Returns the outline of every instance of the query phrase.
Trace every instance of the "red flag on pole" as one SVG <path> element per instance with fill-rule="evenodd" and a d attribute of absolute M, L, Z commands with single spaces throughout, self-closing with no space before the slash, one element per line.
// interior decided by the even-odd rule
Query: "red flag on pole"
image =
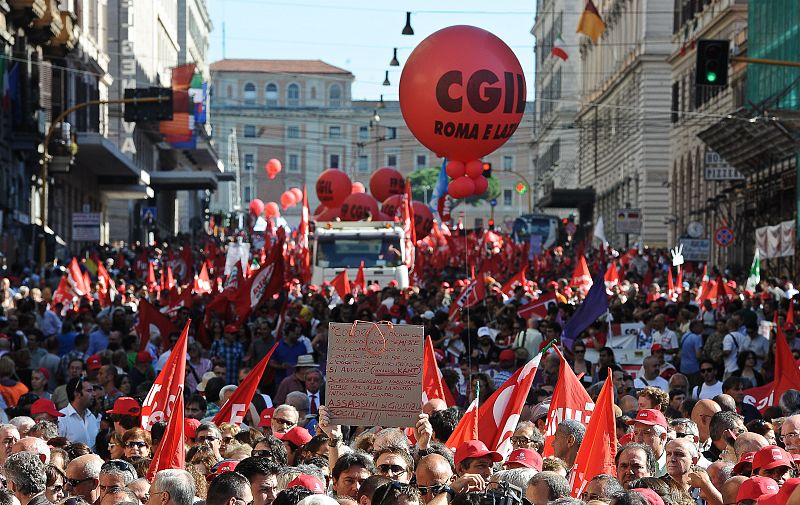
<path fill-rule="evenodd" d="M 550 306 L 558 303 L 554 291 L 549 291 L 551 292 L 544 293 L 536 300 L 530 301 L 529 303 L 520 306 L 517 312 L 518 316 L 524 319 L 534 318 L 537 319 L 544 319 L 547 315 Z"/>
<path fill-rule="evenodd" d="M 457 425 L 451 435 L 445 443 L 447 447 L 454 451 L 464 442 L 474 440 L 479 440 L 479 415 L 478 400 L 477 396 L 470 405 Z"/>
<path fill-rule="evenodd" d="M 361 293 L 366 293 L 366 284 L 364 266 L 364 262 L 362 259 L 354 284 L 355 286 L 359 287 Z"/>
<path fill-rule="evenodd" d="M 553 345 L 553 350 L 558 354 L 561 360 L 558 378 L 549 407 L 545 432 L 545 446 L 543 452 L 544 456 L 553 456 L 554 452 L 552 444 L 558 424 L 565 419 L 574 419 L 584 425 L 588 424 L 594 405 L 592 400 L 566 360 L 557 347 Z"/>
<path fill-rule="evenodd" d="M 351 293 L 350 284 L 346 270 L 344 270 L 339 274 L 331 281 L 331 285 L 336 291 L 340 299 L 344 299 L 345 296 Z"/>
<path fill-rule="evenodd" d="M 140 338 L 139 352 L 144 351 L 150 340 L 150 324 L 155 325 L 158 329 L 162 337 L 165 342 L 170 334 L 179 331 L 177 327 L 163 314 L 156 309 L 155 307 L 145 300 L 141 299 L 138 306 L 139 319 L 136 327 L 136 331 Z"/>
<path fill-rule="evenodd" d="M 310 213 L 309 211 L 307 189 L 304 184 L 303 191 L 303 198 L 300 224 L 298 230 L 298 246 L 300 254 L 299 263 L 299 272 L 304 283 L 308 283 L 311 279 L 312 274 L 310 264 L 309 237 L 309 220 Z"/>
<path fill-rule="evenodd" d="M 696 301 L 698 305 L 702 307 L 708 291 L 708 286 L 710 279 L 707 273 L 707 264 L 705 264 L 704 267 L 700 288 L 698 289 L 697 294 Z"/>
<path fill-rule="evenodd" d="M 785 320 L 785 325 L 789 325 L 794 326 L 795 322 L 795 317 L 793 305 L 794 305 L 793 298 L 790 301 L 788 309 Z"/>
<path fill-rule="evenodd" d="M 583 289 L 585 294 L 590 289 L 593 283 L 585 257 L 581 254 L 578 259 L 570 284 L 570 286 Z"/>
<path fill-rule="evenodd" d="M 580 497 L 586 485 L 591 479 L 600 474 L 606 474 L 616 476 L 615 460 L 617 443 L 614 407 L 614 390 L 612 373 L 609 368 L 607 377 L 602 388 L 594 411 L 588 424 L 583 441 L 578 451 L 570 476 L 571 493 L 573 497 Z"/>
<path fill-rule="evenodd" d="M 193 290 L 194 294 L 209 294 L 212 292 L 210 280 L 208 275 L 208 271 L 205 261 L 201 268 L 199 275 L 195 276 Z"/>
<path fill-rule="evenodd" d="M 277 235 L 278 239 L 274 245 L 265 263 L 241 284 L 234 302 L 239 321 L 244 321 L 253 309 L 266 300 L 271 298 L 274 294 L 278 293 L 284 282 L 285 264 L 283 250 L 285 236 L 283 228 L 279 228 Z"/>
<path fill-rule="evenodd" d="M 527 282 L 526 276 L 526 272 L 527 268 L 523 267 L 519 272 L 505 282 L 505 283 L 501 288 L 502 293 L 509 297 L 513 297 L 516 287 L 521 286 L 525 287 Z"/>
<path fill-rule="evenodd" d="M 218 426 L 222 423 L 229 423 L 241 425 L 252 400 L 257 390 L 259 384 L 273 353 L 280 342 L 276 342 L 270 350 L 248 374 L 233 394 L 212 420 Z"/>
<path fill-rule="evenodd" d="M 774 320 L 776 331 L 776 342 L 774 376 L 775 380 L 762 386 L 744 390 L 744 402 L 752 404 L 763 413 L 766 408 L 773 405 L 777 405 L 783 393 L 789 389 L 800 389 L 800 369 L 795 361 L 791 350 L 782 329 L 778 324 L 776 311 Z"/>
<path fill-rule="evenodd" d="M 89 295 L 90 286 L 85 283 L 85 278 L 75 257 L 73 257 L 67 269 L 67 280 L 73 292 L 76 296 L 81 297 Z"/>
<path fill-rule="evenodd" d="M 432 399 L 440 399 L 445 401 L 448 406 L 456 405 L 451 392 L 443 382 L 441 372 L 436 361 L 433 345 L 430 336 L 426 336 L 424 349 L 423 370 L 423 387 L 422 400 L 423 404 Z"/>
<path fill-rule="evenodd" d="M 170 469 L 184 469 L 185 452 L 184 443 L 184 405 L 182 393 L 175 398 L 171 414 L 163 437 L 154 453 L 146 475 L 148 480 L 152 482 L 157 472 L 161 470 Z"/>
<path fill-rule="evenodd" d="M 166 420 L 178 416 L 175 412 L 177 399 L 183 395 L 186 364 L 188 332 L 191 321 L 189 319 L 164 366 L 155 381 L 143 403 L 141 422 L 143 428 L 149 431 L 153 423 Z"/>
<path fill-rule="evenodd" d="M 152 292 L 155 291 L 158 285 L 155 275 L 153 264 L 152 262 L 148 261 L 148 269 L 146 283 L 148 291 Z"/>
<path fill-rule="evenodd" d="M 167 266 L 166 278 L 166 282 L 165 286 L 167 290 L 171 289 L 175 286 L 175 282 L 173 273 L 172 268 L 171 266 Z"/>
<path fill-rule="evenodd" d="M 612 288 L 620 284 L 620 279 L 618 271 L 616 266 L 616 262 L 612 261 L 609 267 L 606 271 L 604 278 L 606 289 L 608 296 L 613 294 Z"/>

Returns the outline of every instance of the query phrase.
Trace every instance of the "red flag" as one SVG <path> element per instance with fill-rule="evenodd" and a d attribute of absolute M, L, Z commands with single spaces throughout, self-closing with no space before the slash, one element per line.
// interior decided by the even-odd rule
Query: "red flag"
<path fill-rule="evenodd" d="M 73 293 L 71 290 L 68 280 L 68 276 L 62 276 L 62 277 L 52 299 L 52 305 L 61 304 L 68 308 L 72 306 L 73 302 Z"/>
<path fill-rule="evenodd" d="M 354 284 L 355 286 L 359 287 L 361 293 L 366 293 L 366 284 L 364 266 L 364 262 L 362 259 Z"/>
<path fill-rule="evenodd" d="M 331 285 L 336 291 L 340 299 L 344 299 L 345 296 L 351 293 L 350 284 L 346 270 L 344 270 L 339 274 L 331 281 Z"/>
<path fill-rule="evenodd" d="M 183 395 L 186 364 L 188 332 L 191 321 L 189 319 L 164 366 L 155 381 L 143 403 L 141 422 L 143 428 L 149 431 L 153 423 L 182 415 L 182 407 L 179 415 L 175 412 L 177 399 Z"/>
<path fill-rule="evenodd" d="M 403 196 L 401 211 L 401 222 L 405 236 L 405 243 L 406 255 L 405 262 L 411 274 L 414 264 L 416 239 L 415 218 L 413 211 L 410 183 L 409 179 L 406 182 L 405 194 Z"/>
<path fill-rule="evenodd" d="M 171 266 L 167 266 L 166 277 L 166 282 L 165 286 L 167 290 L 171 289 L 176 286 L 173 273 Z"/>
<path fill-rule="evenodd" d="M 524 305 L 520 306 L 517 312 L 518 316 L 524 319 L 534 318 L 537 319 L 542 319 L 546 317 L 549 307 L 557 304 L 555 292 L 551 291 L 542 294 L 537 300 L 531 301 Z"/>
<path fill-rule="evenodd" d="M 244 321 L 252 310 L 265 300 L 272 298 L 274 294 L 278 293 L 284 282 L 285 265 L 283 251 L 285 234 L 282 227 L 278 229 L 278 239 L 274 245 L 264 265 L 257 270 L 246 280 L 238 291 L 235 302 L 236 312 L 240 321 Z"/>
<path fill-rule="evenodd" d="M 783 393 L 789 389 L 800 389 L 800 369 L 795 361 L 791 350 L 782 329 L 777 323 L 777 311 L 774 320 L 776 331 L 776 345 L 774 374 L 775 380 L 762 386 L 745 390 L 744 402 L 752 404 L 763 413 L 766 408 L 773 405 L 777 405 Z"/>
<path fill-rule="evenodd" d="M 303 198 L 300 224 L 298 228 L 298 235 L 297 244 L 299 249 L 300 257 L 298 263 L 301 279 L 305 284 L 310 281 L 312 274 L 310 264 L 309 237 L 309 211 L 307 189 L 304 184 L 303 191 Z"/>
<path fill-rule="evenodd" d="M 184 469 L 185 452 L 184 441 L 184 408 L 183 395 L 180 394 L 175 397 L 172 413 L 169 417 L 165 433 L 155 451 L 146 475 L 148 480 L 152 482 L 157 472 L 161 470 L 170 469 Z"/>
<path fill-rule="evenodd" d="M 553 456 L 554 452 L 552 444 L 558 424 L 565 419 L 573 419 L 587 426 L 594 404 L 591 398 L 557 347 L 553 346 L 554 351 L 561 357 L 561 363 L 558 380 L 552 396 L 548 413 L 545 434 L 545 446 L 543 452 L 545 456 Z"/>
<path fill-rule="evenodd" d="M 794 306 L 793 297 L 790 301 L 789 307 L 786 316 L 785 321 L 785 325 L 790 325 L 794 326 L 795 322 L 795 318 L 793 304 Z"/>
<path fill-rule="evenodd" d="M 708 291 L 708 287 L 710 279 L 707 273 L 707 265 L 705 263 L 700 287 L 697 292 L 696 301 L 698 305 L 702 307 Z"/>
<path fill-rule="evenodd" d="M 606 474 L 616 476 L 615 460 L 617 440 L 616 433 L 616 423 L 614 409 L 614 390 L 612 373 L 609 368 L 607 377 L 599 395 L 595 409 L 588 424 L 584 437 L 584 441 L 579 448 L 570 477 L 571 493 L 573 497 L 580 497 L 586 485 L 591 479 L 600 474 Z"/>
<path fill-rule="evenodd" d="M 279 344 L 278 340 L 270 350 L 248 374 L 230 398 L 215 416 L 213 422 L 218 426 L 222 423 L 232 423 L 237 425 L 241 425 L 259 384 L 273 353 Z"/>
<path fill-rule="evenodd" d="M 672 272 L 672 268 L 670 266 L 668 269 L 668 275 L 667 279 L 668 291 L 667 295 L 669 300 L 674 301 L 676 297 L 675 289 L 674 284 Z"/>
<path fill-rule="evenodd" d="M 471 307 L 481 301 L 485 296 L 485 286 L 479 279 L 475 279 L 463 289 L 456 299 L 451 302 L 449 313 L 449 317 L 452 319 L 457 313 L 458 309 Z"/>
<path fill-rule="evenodd" d="M 422 400 L 423 404 L 432 399 L 440 399 L 445 401 L 448 407 L 456 404 L 449 389 L 443 382 L 441 372 L 436 361 L 433 345 L 430 336 L 426 336 L 424 349 L 423 370 L 423 387 Z"/>
<path fill-rule="evenodd" d="M 606 271 L 604 278 L 606 289 L 608 296 L 613 294 L 612 288 L 620 284 L 620 279 L 618 271 L 616 266 L 616 262 L 612 261 L 609 267 Z"/>
<path fill-rule="evenodd" d="M 676 301 L 677 301 L 678 294 L 679 296 L 683 291 L 683 272 L 680 264 L 677 267 L 677 277 L 675 289 L 676 293 Z"/>
<path fill-rule="evenodd" d="M 155 291 L 158 285 L 155 275 L 154 269 L 153 267 L 153 263 L 148 261 L 148 269 L 146 283 L 149 292 Z"/>
<path fill-rule="evenodd" d="M 479 440 L 479 418 L 480 412 L 478 406 L 478 397 L 470 405 L 448 439 L 445 443 L 447 447 L 454 451 L 464 442 L 474 440 Z"/>
<path fill-rule="evenodd" d="M 204 263 L 199 274 L 194 279 L 194 285 L 193 290 L 194 294 L 209 294 L 212 292 L 211 285 L 208 274 L 208 270 L 205 262 Z"/>
<path fill-rule="evenodd" d="M 155 325 L 158 329 L 162 337 L 162 340 L 166 341 L 171 333 L 177 332 L 178 328 L 163 314 L 145 300 L 141 299 L 138 306 L 139 319 L 136 327 L 136 331 L 140 338 L 140 342 L 139 351 L 144 351 L 150 340 L 150 324 Z"/>
<path fill-rule="evenodd" d="M 79 297 L 89 295 L 90 287 L 85 282 L 85 278 L 82 273 L 77 260 L 74 256 L 67 268 L 67 280 L 73 293 Z"/>
<path fill-rule="evenodd" d="M 85 298 L 92 300 L 91 292 L 92 282 L 88 272 L 87 271 L 83 271 L 83 284 L 87 291 L 86 290 Z"/>
<path fill-rule="evenodd" d="M 515 288 L 520 285 L 525 287 L 527 282 L 526 277 L 526 272 L 527 268 L 523 267 L 519 272 L 505 282 L 505 283 L 501 288 L 502 293 L 509 297 L 513 297 Z"/>
<path fill-rule="evenodd" d="M 570 286 L 583 289 L 586 294 L 593 284 L 593 282 L 585 257 L 581 254 L 578 259 L 570 284 Z"/>

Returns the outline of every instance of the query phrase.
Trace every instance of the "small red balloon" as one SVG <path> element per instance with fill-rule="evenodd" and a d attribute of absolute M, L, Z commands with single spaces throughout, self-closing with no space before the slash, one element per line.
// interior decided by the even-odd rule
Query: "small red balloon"
<path fill-rule="evenodd" d="M 402 194 L 405 190 L 405 181 L 401 173 L 395 169 L 390 167 L 384 167 L 375 171 L 371 176 L 369 184 L 371 193 L 375 199 L 382 202 L 391 196 L 397 194 Z"/>
<path fill-rule="evenodd" d="M 255 216 L 261 215 L 264 210 L 265 206 L 263 201 L 255 197 L 249 204 L 249 212 Z"/>
<path fill-rule="evenodd" d="M 412 201 L 412 207 L 414 214 L 416 236 L 417 240 L 423 239 L 429 235 L 433 226 L 433 215 L 429 207 L 423 203 L 418 201 Z"/>
<path fill-rule="evenodd" d="M 274 158 L 269 160 L 265 167 L 266 172 L 267 172 L 269 179 L 274 179 L 277 174 L 282 171 L 282 167 L 281 162 L 277 159 Z"/>
<path fill-rule="evenodd" d="M 268 202 L 264 208 L 265 215 L 269 217 L 279 217 L 280 215 L 278 204 L 274 202 Z"/>
<path fill-rule="evenodd" d="M 281 204 L 284 210 L 296 204 L 295 196 L 292 191 L 286 191 L 281 195 L 280 200 Z"/>
<path fill-rule="evenodd" d="M 377 218 L 379 212 L 378 207 L 378 203 L 373 196 L 364 193 L 351 193 L 341 205 L 341 216 L 343 221 L 357 221 L 364 220 L 368 218 Z"/>
<path fill-rule="evenodd" d="M 397 215 L 397 210 L 401 207 L 403 200 L 403 195 L 397 194 L 391 196 L 385 200 L 384 200 L 380 211 L 387 215 L 392 221 Z"/>
<path fill-rule="evenodd" d="M 365 193 L 366 189 L 364 185 L 360 182 L 354 182 L 352 185 L 352 193 Z"/>
<path fill-rule="evenodd" d="M 481 160 L 473 160 L 466 163 L 465 166 L 466 175 L 474 179 L 480 176 L 482 176 L 483 172 L 483 164 Z"/>
<path fill-rule="evenodd" d="M 332 208 L 340 207 L 342 203 L 352 191 L 352 184 L 350 178 L 341 170 L 331 168 L 323 171 L 316 183 L 316 190 L 319 201 L 327 207 Z"/>
<path fill-rule="evenodd" d="M 458 199 L 465 198 L 474 194 L 475 185 L 472 179 L 467 176 L 464 176 L 451 181 L 448 186 L 448 192 L 453 198 Z"/>
<path fill-rule="evenodd" d="M 290 191 L 294 194 L 296 203 L 301 203 L 303 200 L 303 192 L 301 189 L 297 188 L 291 188 Z"/>
<path fill-rule="evenodd" d="M 464 176 L 466 173 L 465 168 L 465 164 L 460 161 L 455 160 L 451 161 L 448 161 L 445 168 L 447 175 L 453 179 Z"/>
<path fill-rule="evenodd" d="M 475 186 L 474 195 L 477 196 L 483 195 L 487 190 L 488 188 L 488 181 L 485 177 L 481 175 L 473 179 L 474 184 Z"/>

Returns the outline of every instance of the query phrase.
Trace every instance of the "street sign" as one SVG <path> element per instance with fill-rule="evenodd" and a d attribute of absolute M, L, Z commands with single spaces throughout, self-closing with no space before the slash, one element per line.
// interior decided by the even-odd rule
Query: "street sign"
<path fill-rule="evenodd" d="M 497 205 L 497 199 L 494 198 L 490 200 L 490 204 L 493 208 L 494 207 Z"/>
<path fill-rule="evenodd" d="M 719 228 L 715 231 L 714 238 L 715 243 L 721 247 L 727 247 L 732 244 L 735 238 L 733 231 L 729 228 L 724 226 Z"/>
<path fill-rule="evenodd" d="M 74 212 L 72 215 L 72 241 L 83 241 L 100 242 L 101 213 L 96 213 Z"/>
<path fill-rule="evenodd" d="M 157 217 L 157 207 L 141 207 L 140 212 L 140 217 L 143 222 L 151 223 L 156 221 Z"/>
<path fill-rule="evenodd" d="M 710 240 L 706 239 L 701 239 L 685 238 L 683 237 L 679 239 L 679 245 L 683 246 L 682 253 L 685 261 L 700 262 L 707 262 L 709 258 L 710 248 Z"/>
<path fill-rule="evenodd" d="M 633 234 L 641 234 L 642 218 L 641 208 L 630 208 L 628 209 L 618 209 L 616 212 L 615 227 L 616 233 Z"/>
<path fill-rule="evenodd" d="M 704 179 L 708 181 L 743 180 L 744 178 L 740 172 L 726 161 L 717 153 L 713 151 L 706 151 L 704 158 Z"/>
<path fill-rule="evenodd" d="M 566 225 L 566 230 L 568 234 L 569 235 L 573 235 L 577 232 L 577 228 L 576 224 L 572 222 L 568 222 Z"/>

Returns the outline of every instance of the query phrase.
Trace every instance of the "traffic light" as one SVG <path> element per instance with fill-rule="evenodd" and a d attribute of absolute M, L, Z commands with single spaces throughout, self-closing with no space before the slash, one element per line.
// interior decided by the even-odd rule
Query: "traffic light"
<path fill-rule="evenodd" d="M 699 40 L 697 44 L 696 65 L 696 72 L 695 81 L 697 85 L 712 86 L 726 86 L 728 79 L 729 48 L 730 42 L 727 40 Z"/>
<path fill-rule="evenodd" d="M 493 229 L 495 225 L 495 220 L 490 218 L 488 221 L 488 227 L 491 229 Z"/>
<path fill-rule="evenodd" d="M 156 98 L 161 97 L 162 101 L 157 101 L 138 103 L 126 103 L 124 109 L 124 121 L 128 122 L 173 120 L 173 92 L 171 88 L 151 87 L 147 88 L 124 89 L 124 99 L 149 98 Z"/>
<path fill-rule="evenodd" d="M 518 182 L 515 186 L 515 191 L 519 194 L 521 195 L 526 193 L 528 189 L 528 188 L 526 184 L 522 182 Z"/>
<path fill-rule="evenodd" d="M 484 161 L 483 166 L 483 176 L 488 179 L 493 176 L 492 175 L 492 164 Z"/>

